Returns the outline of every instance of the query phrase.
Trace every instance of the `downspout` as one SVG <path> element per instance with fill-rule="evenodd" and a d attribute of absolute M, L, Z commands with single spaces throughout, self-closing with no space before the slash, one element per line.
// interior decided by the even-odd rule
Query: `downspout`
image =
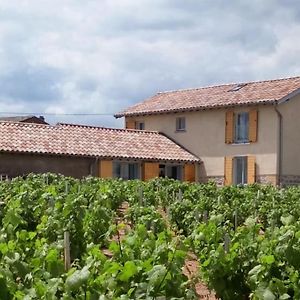
<path fill-rule="evenodd" d="M 278 135 L 279 139 L 278 144 L 278 152 L 277 165 L 278 179 L 278 183 L 281 187 L 282 171 L 282 149 L 283 143 L 282 143 L 283 121 L 282 122 L 283 118 L 282 115 L 278 109 L 277 105 L 279 105 L 276 102 L 274 107 L 278 117 L 279 122 Z"/>

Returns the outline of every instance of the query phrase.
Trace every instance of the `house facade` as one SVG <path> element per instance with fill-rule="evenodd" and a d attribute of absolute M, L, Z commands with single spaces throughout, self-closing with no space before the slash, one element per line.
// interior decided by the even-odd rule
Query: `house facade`
<path fill-rule="evenodd" d="M 116 117 L 125 117 L 125 128 L 138 128 L 148 130 L 155 130 L 161 132 L 200 158 L 202 163 L 197 166 L 195 178 L 198 182 L 206 182 L 214 179 L 219 185 L 241 184 L 257 182 L 277 185 L 296 184 L 300 183 L 300 162 L 298 155 L 300 148 L 300 77 L 266 81 L 224 85 L 195 89 L 175 91 L 160 93 L 116 115 Z"/>
<path fill-rule="evenodd" d="M 9 178 L 26 175 L 30 173 L 44 173 L 49 172 L 58 173 L 79 178 L 90 175 L 105 178 L 141 179 L 146 180 L 159 176 L 166 175 L 175 179 L 190 181 L 195 181 L 195 170 L 200 161 L 197 157 L 164 135 L 154 131 L 145 131 L 129 129 L 117 129 L 69 124 L 58 124 L 54 126 L 42 124 L 35 124 L 16 122 L 4 122 L 0 123 L 0 178 Z"/>

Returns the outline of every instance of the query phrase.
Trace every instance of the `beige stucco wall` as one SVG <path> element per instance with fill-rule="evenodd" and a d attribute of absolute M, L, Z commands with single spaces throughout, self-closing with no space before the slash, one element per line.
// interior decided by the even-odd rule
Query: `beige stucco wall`
<path fill-rule="evenodd" d="M 239 145 L 231 145 L 225 144 L 225 119 L 226 109 L 217 109 L 194 112 L 178 113 L 135 117 L 134 121 L 145 121 L 145 130 L 157 130 L 164 133 L 202 159 L 203 163 L 203 167 L 201 167 L 200 178 L 204 175 L 209 176 L 224 176 L 224 156 L 256 155 L 257 171 L 257 175 L 275 175 L 277 171 L 278 126 L 278 117 L 273 106 L 267 106 L 263 105 L 258 107 L 258 141 L 255 143 Z M 176 117 L 184 116 L 186 119 L 186 132 L 176 132 L 175 128 L 176 124 Z M 235 108 L 234 111 L 248 111 L 254 107 Z"/>
<path fill-rule="evenodd" d="M 278 109 L 282 115 L 282 122 L 283 120 L 282 129 L 282 175 L 286 176 L 295 175 L 300 176 L 300 161 L 299 157 L 300 151 L 300 94 L 292 99 L 286 102 L 279 105 Z"/>

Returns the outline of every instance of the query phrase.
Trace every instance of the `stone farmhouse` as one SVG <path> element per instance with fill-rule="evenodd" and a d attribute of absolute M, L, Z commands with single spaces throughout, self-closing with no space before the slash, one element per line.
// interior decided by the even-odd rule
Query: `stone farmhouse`
<path fill-rule="evenodd" d="M 125 129 L 117 129 L 60 123 L 55 125 L 28 123 L 12 120 L 0 120 L 0 176 L 11 177 L 35 173 L 55 172 L 79 178 L 90 175 L 106 178 L 142 179 L 147 180 L 155 177 L 164 176 L 186 181 L 206 182 L 210 180 L 216 181 L 219 185 L 246 184 L 257 182 L 277 185 L 300 184 L 300 160 L 298 159 L 300 147 L 300 77 L 283 79 L 222 85 L 175 91 L 162 92 L 115 115 L 116 118 L 125 117 Z"/>
<path fill-rule="evenodd" d="M 229 84 L 177 91 L 162 92 L 115 115 L 117 118 L 125 117 L 126 128 L 133 128 L 147 130 L 154 130 L 164 134 L 202 160 L 195 170 L 195 181 L 205 182 L 209 180 L 215 180 L 219 185 L 244 184 L 256 182 L 277 185 L 300 184 L 300 77 L 282 79 L 234 84 Z"/>

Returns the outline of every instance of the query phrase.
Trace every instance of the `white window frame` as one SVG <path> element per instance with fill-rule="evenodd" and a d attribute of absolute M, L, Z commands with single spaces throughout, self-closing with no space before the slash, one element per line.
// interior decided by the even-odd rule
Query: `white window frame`
<path fill-rule="evenodd" d="M 240 113 L 235 113 L 234 122 L 234 143 L 238 143 L 236 144 L 243 143 L 249 143 L 249 112 L 238 112 Z"/>
<path fill-rule="evenodd" d="M 181 131 L 186 131 L 186 118 L 184 117 L 177 117 L 176 120 L 176 131 L 180 132 Z"/>
<path fill-rule="evenodd" d="M 233 158 L 233 183 L 236 185 L 246 185 L 248 181 L 248 161 L 247 156 L 238 156 Z M 239 172 L 241 172 L 241 181 L 240 183 L 238 179 L 239 175 Z M 238 171 L 238 167 L 240 167 L 243 169 L 239 170 Z M 240 161 L 240 165 L 239 163 Z"/>

